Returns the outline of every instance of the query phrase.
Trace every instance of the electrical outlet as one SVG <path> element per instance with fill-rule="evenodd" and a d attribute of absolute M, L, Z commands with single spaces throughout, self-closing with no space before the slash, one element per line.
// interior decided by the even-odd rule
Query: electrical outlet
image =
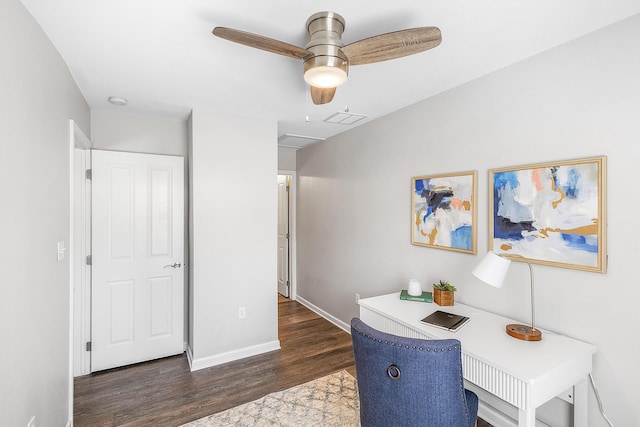
<path fill-rule="evenodd" d="M 355 301 L 357 305 L 359 302 L 360 297 L 359 293 L 356 292 L 355 295 Z"/>
<path fill-rule="evenodd" d="M 36 419 L 35 414 L 34 417 L 33 415 L 27 425 L 27 427 L 34 427 L 36 426 L 35 421 L 35 417 Z"/>
<path fill-rule="evenodd" d="M 238 316 L 239 319 L 244 319 L 246 316 L 246 307 L 239 307 Z"/>

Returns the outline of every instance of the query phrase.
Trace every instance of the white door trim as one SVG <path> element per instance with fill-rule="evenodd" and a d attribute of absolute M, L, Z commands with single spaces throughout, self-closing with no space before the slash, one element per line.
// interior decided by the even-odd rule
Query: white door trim
<path fill-rule="evenodd" d="M 294 170 L 278 170 L 278 175 L 290 175 L 291 177 L 289 218 L 290 224 L 290 248 L 289 252 L 290 272 L 289 280 L 290 280 L 289 298 L 292 300 L 296 300 L 297 293 L 296 292 L 297 284 L 296 261 L 296 199 L 297 177 L 297 172 Z"/>
<path fill-rule="evenodd" d="M 74 249 L 70 259 L 73 264 L 73 278 L 72 282 L 73 298 L 73 333 L 72 337 L 73 347 L 73 376 L 87 375 L 90 371 L 90 353 L 85 350 L 85 343 L 90 341 L 90 303 L 91 267 L 85 263 L 91 252 L 90 240 L 91 236 L 90 230 L 91 222 L 91 188 L 90 181 L 86 179 L 86 170 L 91 168 L 91 151 L 77 148 L 74 151 L 74 186 L 72 193 L 74 201 L 72 214 L 74 217 L 72 229 L 73 234 L 72 243 Z"/>
<path fill-rule="evenodd" d="M 90 168 L 90 164 L 92 143 L 72 119 L 70 129 L 73 138 L 71 150 L 72 163 L 71 196 L 71 219 L 70 254 L 72 313 L 72 334 L 70 340 L 72 344 L 72 372 L 74 377 L 90 373 L 90 353 L 85 350 L 85 343 L 90 341 L 90 268 L 86 264 L 86 259 L 90 254 L 90 217 L 91 213 L 90 192 L 90 181 L 86 180 L 85 170 Z M 84 155 L 79 154 L 76 150 L 82 150 Z"/>
<path fill-rule="evenodd" d="M 77 345 L 77 341 L 74 337 L 74 327 L 77 316 L 73 315 L 83 309 L 81 301 L 76 300 L 74 289 L 77 285 L 77 280 L 82 280 L 82 275 L 78 276 L 76 269 L 78 262 L 73 260 L 83 256 L 82 249 L 75 246 L 74 241 L 77 237 L 81 239 L 88 237 L 84 228 L 76 229 L 79 214 L 76 210 L 77 198 L 74 190 L 78 182 L 84 183 L 84 175 L 78 173 L 78 161 L 76 155 L 76 149 L 87 150 L 91 148 L 91 142 L 74 120 L 69 119 L 69 151 L 68 155 L 69 163 L 69 240 L 68 244 L 69 270 L 69 342 L 68 405 L 68 426 L 73 425 L 73 399 L 74 395 L 73 382 L 76 361 L 74 355 L 74 350 Z"/>

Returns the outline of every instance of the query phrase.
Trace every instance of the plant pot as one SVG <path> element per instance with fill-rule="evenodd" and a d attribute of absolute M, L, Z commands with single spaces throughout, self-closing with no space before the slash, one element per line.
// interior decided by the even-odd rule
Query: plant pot
<path fill-rule="evenodd" d="M 440 306 L 454 306 L 454 291 L 444 291 L 433 288 L 433 298 L 434 302 Z"/>

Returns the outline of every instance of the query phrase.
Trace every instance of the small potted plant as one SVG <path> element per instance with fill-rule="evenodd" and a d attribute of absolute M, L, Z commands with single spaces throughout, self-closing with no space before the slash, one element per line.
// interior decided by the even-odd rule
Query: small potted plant
<path fill-rule="evenodd" d="M 446 281 L 441 280 L 437 283 L 433 283 L 433 288 L 434 292 L 433 297 L 435 303 L 441 306 L 454 306 L 454 292 L 458 289 Z"/>

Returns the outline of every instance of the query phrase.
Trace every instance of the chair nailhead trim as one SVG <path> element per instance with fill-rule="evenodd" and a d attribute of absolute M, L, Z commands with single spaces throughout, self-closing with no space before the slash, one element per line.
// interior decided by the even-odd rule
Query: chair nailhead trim
<path fill-rule="evenodd" d="M 384 340 L 372 337 L 362 332 L 357 331 L 358 334 L 363 336 L 367 338 L 386 345 L 390 345 L 394 347 L 424 351 L 430 352 L 432 349 L 434 353 L 438 352 L 437 348 L 433 348 L 433 349 L 413 346 L 405 345 L 404 346 L 398 343 L 392 342 L 387 341 L 389 340 Z M 458 344 L 450 347 L 446 347 L 439 349 L 440 352 L 447 350 L 448 351 L 456 350 L 459 348 Z"/>

